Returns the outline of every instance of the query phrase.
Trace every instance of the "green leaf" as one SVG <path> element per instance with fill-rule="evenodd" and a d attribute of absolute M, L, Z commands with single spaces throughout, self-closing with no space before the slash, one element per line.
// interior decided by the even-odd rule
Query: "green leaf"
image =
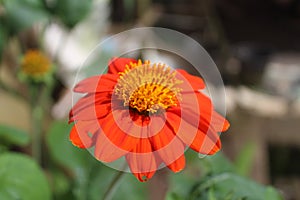
<path fill-rule="evenodd" d="M 127 199 L 134 200 L 138 200 L 145 199 L 145 197 L 147 193 L 147 185 L 140 182 L 130 173 L 127 173 L 123 178 L 118 189 L 117 190 L 113 199 L 118 200 L 123 200 L 125 196 L 126 198 Z"/>
<path fill-rule="evenodd" d="M 173 174 L 170 177 L 170 188 L 168 192 L 167 193 L 168 198 L 176 200 L 179 199 L 187 199 L 183 197 L 185 197 L 189 194 L 191 189 L 196 181 L 199 180 L 200 177 L 194 174 L 193 171 L 195 169 L 191 169 L 191 170 L 188 168 L 183 171 L 179 173 Z"/>
<path fill-rule="evenodd" d="M 0 199 L 11 200 L 21 199 L 24 200 L 50 200 L 51 196 L 49 186 L 46 178 L 42 171 L 36 163 L 29 157 L 21 154 L 11 153 L 5 153 L 0 156 Z"/>
<path fill-rule="evenodd" d="M 72 125 L 68 125 L 67 122 L 61 121 L 63 122 L 57 121 L 56 121 L 50 127 L 46 137 L 46 141 L 50 151 L 50 153 L 53 159 L 59 164 L 75 171 L 85 169 L 90 163 L 93 158 L 86 150 L 78 148 L 72 145 L 71 141 L 69 139 L 69 135 Z"/>
<path fill-rule="evenodd" d="M 272 187 L 268 186 L 266 189 L 265 194 L 265 198 L 263 199 L 267 200 L 282 199 L 283 199 L 277 191 Z"/>
<path fill-rule="evenodd" d="M 53 189 L 52 189 L 56 197 L 57 196 L 62 196 L 68 193 L 69 190 L 71 185 L 69 180 L 66 176 L 66 175 L 62 173 L 63 172 L 56 170 L 58 171 L 52 171 L 51 175 L 52 179 L 52 184 L 51 184 Z"/>
<path fill-rule="evenodd" d="M 214 192 L 214 190 L 211 186 L 211 188 L 209 188 L 208 195 L 208 200 L 216 200 Z"/>
<path fill-rule="evenodd" d="M 5 146 L 1 144 L 0 145 L 0 154 L 1 154 L 7 151 L 8 150 L 7 146 Z"/>
<path fill-rule="evenodd" d="M 38 22 L 45 21 L 48 19 L 48 14 L 44 9 L 40 1 L 38 0 L 4 0 L 4 5 L 5 11 L 4 20 L 6 24 L 9 28 L 12 33 L 15 33 L 24 29 L 31 27 L 34 23 Z"/>
<path fill-rule="evenodd" d="M 97 200 L 101 198 L 106 190 L 117 171 L 105 166 L 86 151 L 73 146 L 69 140 L 69 135 L 72 125 L 69 125 L 65 122 L 54 122 L 51 126 L 47 135 L 46 141 L 50 151 L 51 157 L 59 164 L 69 169 L 75 176 L 75 184 L 73 189 L 73 193 L 76 197 L 77 200 L 82 199 Z M 145 197 L 146 189 L 146 185 L 139 182 L 132 174 L 128 173 L 123 176 L 119 186 L 113 198 L 115 200 L 123 200 L 125 196 L 126 199 L 135 200 L 143 199 Z"/>
<path fill-rule="evenodd" d="M 205 197 L 209 196 L 209 192 L 210 188 L 214 188 L 214 194 L 216 199 L 227 199 L 230 194 L 230 199 L 235 200 L 241 199 L 254 200 L 265 200 L 266 195 L 272 196 L 272 200 L 281 200 L 279 193 L 275 190 L 269 191 L 269 187 L 264 186 L 257 183 L 244 177 L 231 173 L 223 173 L 210 177 L 206 177 L 206 179 L 198 184 L 192 191 L 190 199 L 205 199 Z"/>
<path fill-rule="evenodd" d="M 116 187 L 116 192 L 113 193 L 113 195 L 112 199 L 115 200 L 121 200 L 125 199 L 136 200 L 145 199 L 145 197 L 147 193 L 147 189 L 146 184 L 144 184 L 140 182 L 130 173 L 123 172 L 126 173 L 122 175 L 121 179 L 117 188 Z M 89 195 L 87 199 L 91 200 L 95 200 L 102 199 L 104 194 L 106 191 L 109 185 L 118 171 L 115 170 L 103 165 L 97 165 L 99 166 L 94 166 L 96 167 L 91 174 L 89 188 Z"/>
<path fill-rule="evenodd" d="M 3 28 L 3 27 L 3 23 L 0 22 L 0 26 L 1 28 L 0 29 L 0 62 L 2 58 L 2 53 L 6 43 L 7 39 L 7 34 L 5 28 Z"/>
<path fill-rule="evenodd" d="M 78 0 L 57 0 L 56 3 L 54 10 L 58 16 L 67 27 L 72 28 L 79 22 L 85 18 L 91 9 L 92 5 L 92 0 L 84 0 L 86 1 Z"/>
<path fill-rule="evenodd" d="M 253 143 L 249 143 L 244 146 L 244 147 L 238 155 L 235 161 L 235 166 L 236 172 L 240 175 L 245 176 L 249 175 L 252 165 L 254 157 L 255 151 L 255 144 Z"/>
<path fill-rule="evenodd" d="M 202 169 L 207 174 L 217 174 L 225 172 L 234 172 L 234 167 L 228 160 L 221 152 L 220 152 L 211 156 L 207 156 L 201 159 L 200 160 L 201 165 Z"/>
<path fill-rule="evenodd" d="M 166 200 L 183 200 L 186 199 L 180 196 L 176 193 L 172 192 L 168 192 L 166 196 Z"/>
<path fill-rule="evenodd" d="M 200 179 L 204 178 L 200 176 L 217 174 L 225 172 L 233 172 L 234 168 L 232 165 L 222 153 L 218 153 L 212 156 L 207 156 L 203 157 L 195 152 L 191 150 L 187 150 L 185 153 L 187 165 L 186 169 L 181 172 L 176 174 L 172 174 L 170 177 L 170 189 L 167 194 L 169 199 L 186 199 L 194 185 Z M 206 196 L 206 200 L 210 197 Z"/>
<path fill-rule="evenodd" d="M 0 143 L 6 145 L 10 146 L 11 145 L 24 146 L 28 145 L 30 140 L 29 136 L 26 132 L 13 127 L 8 126 L 4 125 L 0 125 Z"/>
<path fill-rule="evenodd" d="M 186 199 L 186 198 L 190 192 L 191 189 L 195 183 L 196 182 L 201 178 L 200 173 L 201 175 L 203 171 L 203 167 L 205 164 L 203 158 L 199 158 L 198 154 L 190 149 L 189 149 L 185 152 L 186 162 L 186 169 L 185 169 L 179 173 L 173 174 L 169 177 L 169 189 L 167 193 L 167 199 L 172 200 L 179 200 Z"/>
<path fill-rule="evenodd" d="M 75 183 L 73 190 L 74 195 L 79 199 L 84 199 L 87 195 L 88 179 L 91 168 L 97 161 L 91 156 L 87 150 L 81 149 L 73 146 L 69 139 L 69 135 L 72 125 L 68 125 L 67 122 L 63 122 L 55 121 L 51 126 L 47 134 L 46 141 L 50 151 L 50 154 L 54 161 L 60 165 L 68 169 L 74 175 Z"/>

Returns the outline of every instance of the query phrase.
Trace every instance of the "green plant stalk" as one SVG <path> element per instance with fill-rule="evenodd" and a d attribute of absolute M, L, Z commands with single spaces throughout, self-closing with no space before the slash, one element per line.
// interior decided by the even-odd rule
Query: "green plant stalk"
<path fill-rule="evenodd" d="M 41 155 L 42 147 L 41 143 L 42 137 L 41 138 L 42 132 L 42 121 L 43 112 L 41 106 L 37 104 L 38 105 L 33 106 L 32 109 L 32 154 L 36 161 L 36 162 L 40 164 L 41 162 Z"/>
<path fill-rule="evenodd" d="M 113 194 L 119 185 L 121 180 L 122 180 L 122 178 L 125 173 L 125 172 L 122 171 L 124 170 L 120 170 L 115 176 L 108 187 L 103 197 L 103 200 L 111 200 L 113 196 Z"/>
<path fill-rule="evenodd" d="M 30 84 L 31 100 L 31 118 L 32 138 L 32 144 L 31 149 L 33 158 L 35 159 L 38 164 L 41 164 L 42 146 L 42 134 L 43 114 L 43 108 L 41 104 L 42 97 L 45 92 L 44 91 L 44 87 L 40 85 Z"/>

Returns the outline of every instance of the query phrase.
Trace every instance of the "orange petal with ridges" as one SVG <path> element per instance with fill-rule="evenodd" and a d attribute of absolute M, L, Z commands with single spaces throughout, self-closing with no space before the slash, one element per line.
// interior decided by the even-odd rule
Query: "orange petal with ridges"
<path fill-rule="evenodd" d="M 72 113 L 76 113 L 76 112 L 86 108 L 86 107 L 91 106 L 102 104 L 105 104 L 111 102 L 111 93 L 92 93 L 87 95 L 86 95 L 78 100 L 72 108 L 71 110 Z"/>
<path fill-rule="evenodd" d="M 138 62 L 134 59 L 130 58 L 114 58 L 109 61 L 108 72 L 110 74 L 118 74 L 119 72 L 123 72 L 125 70 L 125 66 L 131 62 L 134 63 Z"/>
<path fill-rule="evenodd" d="M 192 75 L 188 73 L 185 70 L 179 69 L 176 70 L 179 74 L 176 76 L 180 79 L 184 81 L 185 82 L 181 85 L 179 86 L 183 89 L 183 93 L 188 91 L 192 91 L 192 88 L 195 91 L 197 91 L 205 88 L 205 84 L 202 78 L 195 76 Z M 182 76 L 184 77 L 181 77 Z"/>
<path fill-rule="evenodd" d="M 99 120 L 99 123 L 101 127 L 102 131 L 111 142 L 115 145 L 123 150 L 130 152 L 140 139 L 132 136 L 128 134 L 131 130 L 132 126 L 126 126 L 126 130 L 120 128 L 117 122 L 118 121 L 115 121 L 113 113 L 111 112 L 103 119 Z M 116 113 L 123 113 L 120 111 L 113 111 Z M 122 123 L 122 122 L 123 121 L 119 122 Z"/>
<path fill-rule="evenodd" d="M 118 159 L 128 153 L 129 152 L 122 149 L 114 144 L 108 139 L 106 135 L 101 132 L 97 135 L 95 148 L 94 155 L 97 159 L 103 162 L 112 162 Z"/>
<path fill-rule="evenodd" d="M 106 92 L 111 92 L 116 84 L 119 77 L 118 75 L 112 74 L 105 74 L 103 75 L 93 76 L 85 79 L 81 81 L 75 86 L 74 91 L 80 93 L 87 93 Z"/>
<path fill-rule="evenodd" d="M 227 131 L 229 129 L 230 125 L 229 121 L 222 116 L 218 113 L 214 111 L 213 113 L 212 122 L 211 121 L 213 128 L 214 126 L 214 129 L 218 131 L 223 132 Z"/>
<path fill-rule="evenodd" d="M 126 155 L 126 159 L 132 173 L 142 182 L 146 181 L 152 177 L 156 171 L 158 167 L 158 165 L 155 157 L 152 152 L 151 142 L 150 144 L 149 140 L 145 139 L 141 139 L 134 147 L 131 153 L 130 153 Z M 150 152 L 148 153 L 134 153 L 136 152 Z"/>
<path fill-rule="evenodd" d="M 213 108 L 211 100 L 206 96 L 203 94 L 199 92 L 195 92 L 195 93 L 184 94 L 181 102 L 180 107 L 182 115 L 181 116 L 186 119 L 185 120 L 189 122 L 194 123 L 195 126 L 203 126 L 206 121 L 207 124 L 205 125 L 209 124 Z"/>
<path fill-rule="evenodd" d="M 70 114 L 70 122 L 75 121 L 81 120 L 83 121 L 92 120 L 96 120 L 105 117 L 110 111 L 111 113 L 111 105 L 110 103 L 106 103 L 106 104 L 95 105 L 87 107 L 84 109 L 83 109 L 73 112 L 73 110 L 70 111 L 72 111 Z"/>
<path fill-rule="evenodd" d="M 172 163 L 169 165 L 167 167 L 172 170 L 172 171 L 176 173 L 179 172 L 185 168 L 185 156 L 184 154 L 182 155 Z"/>
<path fill-rule="evenodd" d="M 204 132 L 207 132 L 209 127 L 213 130 L 217 132 L 221 132 L 226 131 L 229 127 L 230 126 L 228 121 L 222 116 L 213 110 L 214 109 L 211 100 L 205 95 L 200 92 L 195 92 L 197 93 L 191 93 L 183 95 L 183 99 L 182 100 L 181 105 L 176 108 L 172 108 L 168 110 L 171 110 L 169 111 L 175 113 L 180 116 L 188 122 L 197 127 Z"/>
<path fill-rule="evenodd" d="M 81 148 L 85 148 L 85 146 L 81 140 L 78 133 L 75 125 L 74 125 L 71 130 L 69 138 L 73 145 L 78 147 Z"/>
<path fill-rule="evenodd" d="M 177 115 L 173 113 L 169 112 L 171 113 L 168 113 L 167 123 L 168 123 L 173 127 L 174 131 L 179 138 L 187 145 L 192 149 L 200 153 L 205 154 L 212 154 L 220 149 L 220 143 L 219 136 L 216 132 L 210 131 L 209 131 L 205 133 L 189 123 L 182 119 Z M 180 120 L 180 123 L 177 121 Z"/>
<path fill-rule="evenodd" d="M 71 130 L 69 138 L 72 143 L 76 146 L 80 148 L 89 148 L 94 145 L 94 139 L 93 137 L 96 132 L 98 129 L 98 127 L 92 122 L 83 122 L 81 121 L 75 124 L 74 124 Z"/>
<path fill-rule="evenodd" d="M 167 166 L 174 162 L 175 161 L 181 156 L 184 154 L 184 150 L 185 146 L 183 142 L 175 135 L 172 129 L 166 124 L 165 125 L 161 131 L 157 134 L 152 137 L 149 138 L 155 154 L 155 156 L 158 156 Z"/>

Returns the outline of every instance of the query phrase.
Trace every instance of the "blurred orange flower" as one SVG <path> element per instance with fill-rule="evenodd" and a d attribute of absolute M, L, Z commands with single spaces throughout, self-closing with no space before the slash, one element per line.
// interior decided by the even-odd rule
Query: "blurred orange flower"
<path fill-rule="evenodd" d="M 49 71 L 51 67 L 51 63 L 48 57 L 46 56 L 41 52 L 37 50 L 30 50 L 28 51 L 27 51 L 23 59 L 21 64 L 21 68 L 23 72 L 24 73 L 31 76 L 39 76 L 49 72 Z"/>
<path fill-rule="evenodd" d="M 187 146 L 202 154 L 210 155 L 215 153 L 221 148 L 221 144 L 218 132 L 226 131 L 229 127 L 229 122 L 214 110 L 211 100 L 198 90 L 205 88 L 205 83 L 201 78 L 191 75 L 180 69 L 174 70 L 163 64 L 152 64 L 148 61 L 143 62 L 128 58 L 116 58 L 110 61 L 107 74 L 94 76 L 81 81 L 75 87 L 73 91 L 86 94 L 73 107 L 70 112 L 70 123 L 75 122 L 70 134 L 70 139 L 75 146 L 82 148 L 89 148 L 95 145 L 94 156 L 102 162 L 112 162 L 124 156 L 133 174 L 141 181 L 145 181 L 151 178 L 157 170 L 163 163 L 174 172 L 180 172 L 185 166 L 185 160 L 184 151 Z"/>
<path fill-rule="evenodd" d="M 52 82 L 52 78 L 53 66 L 51 60 L 42 52 L 38 50 L 28 50 L 25 54 L 20 64 L 20 70 L 18 74 L 18 78 L 22 81 L 32 84 L 32 83 L 37 84 L 43 84 L 41 83 L 49 84 Z"/>

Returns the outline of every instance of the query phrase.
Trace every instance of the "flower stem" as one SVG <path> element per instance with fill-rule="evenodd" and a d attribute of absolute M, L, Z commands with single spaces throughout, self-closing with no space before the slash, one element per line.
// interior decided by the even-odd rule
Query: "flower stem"
<path fill-rule="evenodd" d="M 124 170 L 120 170 L 115 176 L 113 180 L 111 182 L 109 186 L 104 195 L 103 200 L 111 200 L 113 196 L 113 194 L 119 185 L 121 180 L 122 180 L 122 178 L 125 173 L 125 172 L 122 171 Z"/>
<path fill-rule="evenodd" d="M 42 139 L 42 131 L 43 113 L 43 109 L 41 105 L 41 96 L 43 96 L 44 90 L 43 86 L 37 85 L 30 85 L 31 99 L 31 118 L 32 138 L 32 147 L 31 145 L 32 151 L 32 155 L 36 161 L 36 162 L 40 164 L 41 163 Z"/>
<path fill-rule="evenodd" d="M 36 161 L 40 164 L 41 162 L 41 137 L 42 131 L 41 133 L 42 125 L 41 127 L 42 121 L 42 111 L 43 113 L 41 106 L 37 105 L 34 105 L 32 109 L 32 154 Z"/>

